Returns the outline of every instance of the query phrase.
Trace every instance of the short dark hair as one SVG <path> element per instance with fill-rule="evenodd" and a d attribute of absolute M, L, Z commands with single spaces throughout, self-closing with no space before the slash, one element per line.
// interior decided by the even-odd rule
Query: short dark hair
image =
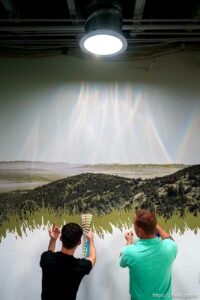
<path fill-rule="evenodd" d="M 62 243 L 65 248 L 70 249 L 74 248 L 78 243 L 80 240 L 82 236 L 83 232 L 82 228 L 77 224 L 75 223 L 68 223 L 63 226 L 61 232 L 61 239 Z"/>
<path fill-rule="evenodd" d="M 147 210 L 143 210 L 144 209 L 140 210 L 136 210 L 136 217 L 137 217 L 135 222 L 136 226 L 142 229 L 147 234 L 151 234 L 155 233 L 156 229 L 157 221 L 155 214 L 156 213 Z"/>

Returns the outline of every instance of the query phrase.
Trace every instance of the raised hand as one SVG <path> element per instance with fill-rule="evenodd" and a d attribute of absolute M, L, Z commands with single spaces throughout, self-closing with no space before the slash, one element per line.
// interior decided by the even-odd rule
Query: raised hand
<path fill-rule="evenodd" d="M 86 238 L 90 241 L 91 240 L 93 240 L 93 232 L 91 231 L 87 232 L 89 233 L 85 233 Z"/>
<path fill-rule="evenodd" d="M 49 231 L 49 234 L 50 238 L 56 241 L 60 235 L 60 231 L 59 227 L 55 224 L 53 224 L 52 229 L 47 230 Z"/>
<path fill-rule="evenodd" d="M 131 230 L 129 233 L 128 231 L 125 235 L 125 238 L 127 242 L 127 244 L 132 244 L 133 242 L 133 233 Z"/>

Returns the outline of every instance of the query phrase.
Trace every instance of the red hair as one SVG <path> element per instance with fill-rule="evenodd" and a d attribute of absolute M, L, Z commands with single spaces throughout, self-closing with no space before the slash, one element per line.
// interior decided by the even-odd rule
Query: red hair
<path fill-rule="evenodd" d="M 137 217 L 135 221 L 136 226 L 142 229 L 147 234 L 154 234 L 156 230 L 157 221 L 156 218 L 155 213 L 152 212 L 147 210 L 136 210 L 136 217 Z"/>

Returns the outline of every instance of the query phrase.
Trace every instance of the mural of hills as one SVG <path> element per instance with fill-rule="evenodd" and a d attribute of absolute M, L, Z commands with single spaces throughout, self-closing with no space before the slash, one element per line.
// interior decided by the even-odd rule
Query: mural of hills
<path fill-rule="evenodd" d="M 51 162 L 29 161 L 11 161 L 6 162 L 0 162 L 0 192 L 13 191 L 19 189 L 23 190 L 26 189 L 32 189 L 36 187 L 53 181 L 71 176 L 80 174 L 85 173 L 93 173 L 97 174 L 100 173 L 105 174 L 116 175 L 128 178 L 139 178 L 139 177 L 143 179 L 148 178 L 158 177 L 173 173 L 187 166 L 180 164 L 167 164 L 163 165 L 153 164 L 94 164 L 73 164 L 61 162 Z"/>
<path fill-rule="evenodd" d="M 21 218 L 25 218 L 27 213 L 35 212 L 41 208 L 48 208 L 57 211 L 66 211 L 70 214 L 78 214 L 88 212 L 98 215 L 109 214 L 114 209 L 121 211 L 129 211 L 136 207 L 152 209 L 157 212 L 157 214 L 166 218 L 170 218 L 175 212 L 182 216 L 187 212 L 197 215 L 200 211 L 200 165 L 195 165 L 183 169 L 170 175 L 148 179 L 134 178 L 128 178 L 104 174 L 85 173 L 61 179 L 36 188 L 32 190 L 24 190 L 5 193 L 0 193 L 0 223 L 3 223 L 11 215 L 17 214 Z"/>

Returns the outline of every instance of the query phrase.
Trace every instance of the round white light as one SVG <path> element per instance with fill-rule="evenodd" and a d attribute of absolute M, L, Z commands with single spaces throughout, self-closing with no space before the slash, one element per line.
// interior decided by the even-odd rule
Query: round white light
<path fill-rule="evenodd" d="M 102 35 L 96 35 L 92 36 L 85 40 L 84 45 L 85 48 L 90 52 L 94 54 L 101 55 L 110 55 L 119 52 L 122 48 L 123 45 L 120 39 L 110 35 L 104 35 L 100 34 Z"/>
<path fill-rule="evenodd" d="M 120 34 L 116 32 L 109 30 L 97 30 L 87 34 L 83 37 L 82 38 L 80 42 L 80 45 L 83 51 L 87 53 L 92 54 L 103 56 L 113 56 L 121 53 L 125 51 L 127 44 L 126 39 Z"/>

